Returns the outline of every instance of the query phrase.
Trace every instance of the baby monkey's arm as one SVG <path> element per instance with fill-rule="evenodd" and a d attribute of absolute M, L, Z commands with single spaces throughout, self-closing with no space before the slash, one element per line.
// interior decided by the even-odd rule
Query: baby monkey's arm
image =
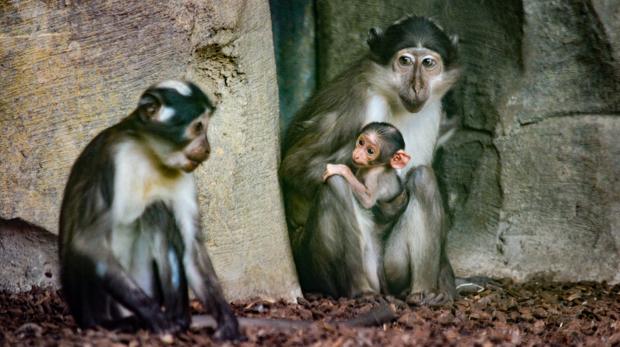
<path fill-rule="evenodd" d="M 325 172 L 323 176 L 324 181 L 330 177 L 334 175 L 339 175 L 343 177 L 348 182 L 352 189 L 353 194 L 354 194 L 363 207 L 368 209 L 374 206 L 376 202 L 376 199 L 369 188 L 361 182 L 358 179 L 352 172 L 348 166 L 343 164 L 327 164 Z"/>

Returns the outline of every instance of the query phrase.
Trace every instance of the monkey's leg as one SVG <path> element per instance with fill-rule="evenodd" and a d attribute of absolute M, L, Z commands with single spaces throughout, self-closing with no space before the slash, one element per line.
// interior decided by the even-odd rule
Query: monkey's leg
<path fill-rule="evenodd" d="M 171 321 L 179 325 L 180 329 L 185 330 L 189 328 L 191 321 L 187 281 L 179 253 L 173 246 L 168 247 L 164 247 L 159 257 L 155 259 L 155 268 L 156 286 L 158 294 L 165 309 L 165 315 Z"/>
<path fill-rule="evenodd" d="M 328 294 L 335 296 L 344 296 L 353 297 L 368 293 L 375 293 L 379 291 L 378 285 L 373 286 L 366 271 L 377 271 L 376 267 L 372 269 L 365 269 L 366 256 L 376 256 L 372 254 L 365 254 L 365 249 L 370 246 L 363 243 L 367 241 L 362 238 L 360 226 L 356 215 L 355 200 L 350 186 L 343 177 L 336 175 L 329 178 L 317 194 L 317 198 L 307 224 L 310 241 L 308 245 L 308 255 L 311 259 L 315 280 L 322 282 L 315 285 L 321 288 Z"/>
<path fill-rule="evenodd" d="M 188 329 L 191 321 L 187 280 L 182 261 L 183 253 L 183 240 L 171 209 L 161 202 L 156 202 L 149 206 L 142 215 L 140 221 L 141 234 L 145 239 L 140 241 L 149 246 L 144 258 L 137 263 L 138 267 L 132 274 L 136 278 L 135 273 L 142 273 L 141 269 L 148 270 L 144 276 L 151 276 L 151 278 L 138 282 L 145 287 L 142 283 L 146 283 L 146 287 L 152 288 L 153 296 L 165 309 L 165 315 L 172 325 L 176 325 L 182 330 Z M 138 256 L 138 252 L 134 252 L 134 260 Z"/>
<path fill-rule="evenodd" d="M 95 286 L 103 292 L 132 312 L 144 323 L 145 327 L 155 332 L 170 332 L 175 330 L 176 326 L 171 326 L 161 310 L 159 304 L 145 293 L 129 274 L 125 270 L 107 247 L 101 247 L 106 242 L 98 238 L 87 238 L 88 232 L 74 238 L 71 249 L 67 250 L 66 260 L 73 259 L 83 259 L 82 266 L 90 266 L 97 279 Z M 99 235 L 106 235 L 102 232 L 90 234 Z M 107 319 L 107 315 L 99 315 Z M 85 281 L 81 278 L 76 281 Z M 98 301 L 97 297 L 91 300 Z M 97 324 L 103 323 L 100 319 Z"/>
<path fill-rule="evenodd" d="M 408 292 L 408 301 L 432 305 L 440 304 L 452 300 L 455 295 L 454 278 L 451 266 L 445 252 L 445 224 L 443 207 L 435 176 L 431 168 L 427 166 L 420 166 L 407 177 L 406 185 L 411 197 L 406 210 L 395 225 L 387 241 L 384 262 L 384 267 L 389 286 L 399 294 L 403 291 Z"/>
<path fill-rule="evenodd" d="M 111 297 L 103 290 L 103 286 L 100 280 L 95 274 L 95 267 L 93 262 L 87 257 L 80 256 L 71 252 L 66 252 L 62 259 L 61 274 L 62 294 L 78 326 L 85 329 L 100 325 L 107 321 L 114 320 L 118 317 L 112 312 L 111 307 L 117 305 Z"/>
<path fill-rule="evenodd" d="M 225 299 L 213 266 L 205 248 L 203 242 L 200 238 L 196 238 L 190 246 L 191 248 L 186 250 L 186 258 L 184 261 L 187 276 L 190 286 L 196 295 L 201 301 L 210 314 L 212 314 L 218 323 L 218 327 L 215 334 L 216 339 L 235 340 L 239 340 L 242 336 L 239 331 L 239 327 L 238 322 L 228 303 Z"/>

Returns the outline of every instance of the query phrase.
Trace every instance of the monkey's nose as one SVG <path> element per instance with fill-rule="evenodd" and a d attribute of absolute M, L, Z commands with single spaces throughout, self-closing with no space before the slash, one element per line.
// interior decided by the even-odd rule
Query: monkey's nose
<path fill-rule="evenodd" d="M 188 159 L 195 162 L 200 163 L 208 159 L 210 155 L 210 148 L 201 148 L 200 150 L 196 150 L 192 151 L 186 155 Z"/>
<path fill-rule="evenodd" d="M 194 160 L 192 161 L 202 162 L 208 159 L 210 154 L 210 152 L 209 150 L 205 150 L 205 151 L 200 152 L 195 155 L 194 155 L 188 159 Z"/>

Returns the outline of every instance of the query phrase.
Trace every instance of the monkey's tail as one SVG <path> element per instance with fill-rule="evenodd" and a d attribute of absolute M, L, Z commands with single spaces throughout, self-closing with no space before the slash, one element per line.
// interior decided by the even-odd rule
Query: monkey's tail
<path fill-rule="evenodd" d="M 345 320 L 337 320 L 329 322 L 330 324 L 343 325 L 351 327 L 361 327 L 378 326 L 392 321 L 397 318 L 396 314 L 389 304 L 383 303 L 368 312 L 351 319 Z M 262 327 L 278 329 L 306 329 L 317 321 L 303 320 L 277 319 L 259 318 L 239 317 L 239 323 L 241 327 Z M 193 315 L 191 328 L 217 328 L 217 321 L 210 315 Z"/>

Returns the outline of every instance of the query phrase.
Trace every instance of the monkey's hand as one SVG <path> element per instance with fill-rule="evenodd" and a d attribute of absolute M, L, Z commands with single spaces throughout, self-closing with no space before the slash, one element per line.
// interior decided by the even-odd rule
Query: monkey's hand
<path fill-rule="evenodd" d="M 325 181 L 330 177 L 334 175 L 339 175 L 347 178 L 347 174 L 351 172 L 348 166 L 347 166 L 343 164 L 326 164 L 326 169 L 323 175 L 323 181 Z"/>

